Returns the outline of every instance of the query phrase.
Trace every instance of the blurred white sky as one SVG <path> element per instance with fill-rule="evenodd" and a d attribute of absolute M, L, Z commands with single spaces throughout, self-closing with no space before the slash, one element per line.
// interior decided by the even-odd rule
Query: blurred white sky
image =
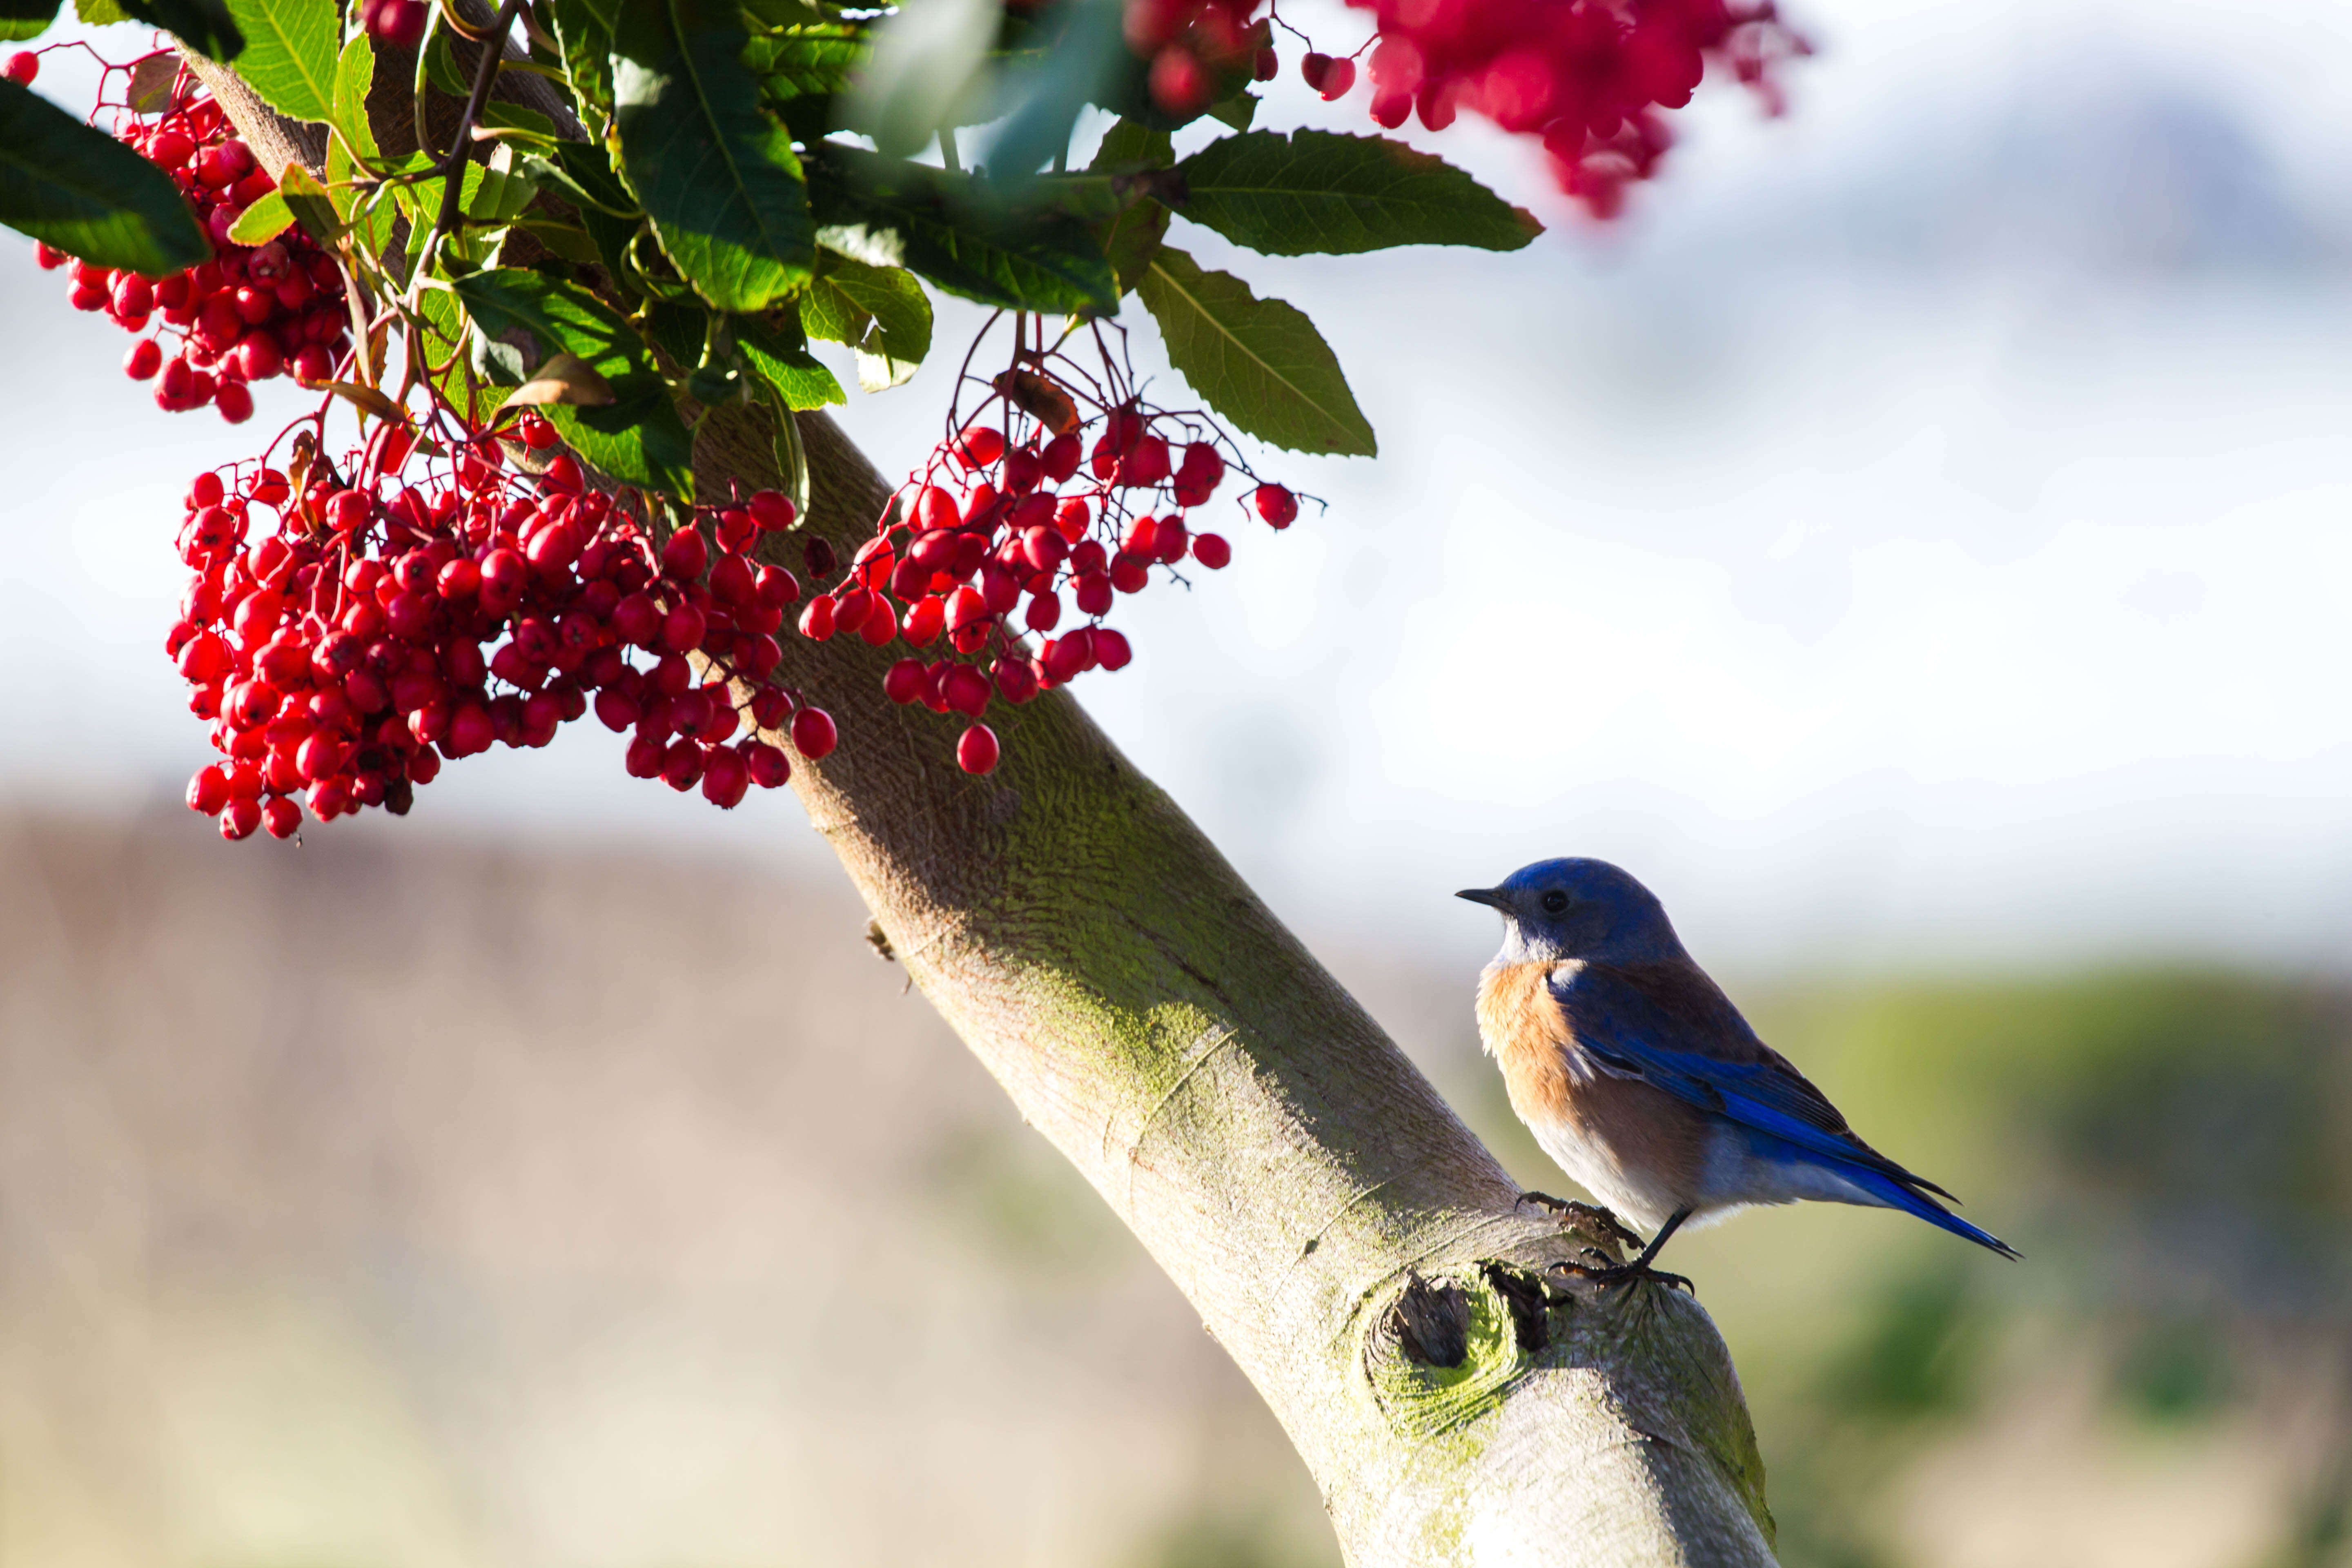
<path fill-rule="evenodd" d="M 1619 228 L 1598 234 L 1564 209 L 1524 147 L 1468 128 L 1429 142 L 1543 214 L 1553 232 L 1515 257 L 1418 250 L 1348 260 L 1255 258 L 1180 224 L 1173 241 L 1309 310 L 1336 347 L 1383 443 L 1378 461 L 1266 460 L 1332 504 L 1284 536 L 1235 527 L 1236 565 L 1187 595 L 1157 590 L 1127 613 L 1137 664 L 1078 689 L 1126 748 L 1201 819 L 1276 904 L 1311 929 L 1480 952 L 1487 919 L 1444 896 L 1548 853 L 1604 854 L 1658 886 L 1702 958 L 1731 967 L 2058 962 L 2092 952 L 2206 953 L 2338 966 L 2352 953 L 2352 551 L 2351 13 L 2323 3 L 2202 9 L 2085 3 L 1836 5 L 1801 7 L 1824 52 L 1791 76 L 1793 114 L 1764 123 L 1735 89 L 1711 88 L 1659 184 Z M 184 479 L 245 442 L 209 416 L 163 416 L 115 370 L 127 340 L 101 319 L 74 315 L 14 237 L 0 241 L 0 330 L 16 370 L 0 390 L 16 500 L 0 512 L 0 790 L 79 797 L 173 795 L 205 749 L 158 647 L 182 582 L 168 543 Z M 670 836 L 735 852 L 824 858 L 786 802 L 721 815 L 622 776 L 613 738 L 578 727 L 543 753 L 502 753 L 448 771 L 399 832 L 432 822 Z M 887 472 L 919 458 L 972 310 L 941 310 L 942 364 L 843 416 Z M 1261 124 L 1367 129 L 1360 99 L 1328 110 L 1286 83 Z M 1323 42 L 1361 37 L 1346 13 L 1285 7 Z"/>

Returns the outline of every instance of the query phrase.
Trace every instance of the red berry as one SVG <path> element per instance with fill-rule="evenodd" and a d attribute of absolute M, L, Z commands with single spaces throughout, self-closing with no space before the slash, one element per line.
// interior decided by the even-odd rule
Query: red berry
<path fill-rule="evenodd" d="M 946 604 L 939 595 L 925 595 L 909 607 L 904 618 L 903 634 L 909 644 L 919 647 L 927 646 L 937 639 L 944 628 L 946 616 Z M 968 593 L 969 589 L 958 589 L 957 593 Z"/>
<path fill-rule="evenodd" d="M 277 341 L 264 331 L 255 331 L 247 334 L 233 350 L 236 366 L 243 378 L 248 382 L 269 379 L 280 374 L 284 363 Z"/>
<path fill-rule="evenodd" d="M 763 489 L 753 493 L 747 500 L 746 507 L 759 526 L 763 530 L 778 531 L 791 528 L 796 518 L 796 509 L 789 498 L 773 489 Z"/>
<path fill-rule="evenodd" d="M 1181 518 L 1173 514 L 1161 518 L 1154 537 L 1154 557 L 1162 563 L 1171 564 L 1185 555 L 1189 542 L 1188 531 Z"/>
<path fill-rule="evenodd" d="M 681 793 L 693 788 L 701 776 L 705 766 L 705 754 L 703 747 L 692 739 L 681 737 L 669 744 L 663 755 L 660 775 L 672 788 Z"/>
<path fill-rule="evenodd" d="M 1094 658 L 1104 670 L 1115 671 L 1125 667 L 1132 658 L 1131 647 L 1123 634 L 1107 627 L 1097 627 L 1093 630 L 1091 651 Z"/>
<path fill-rule="evenodd" d="M 1003 454 L 1005 443 L 1002 431 L 990 427 L 973 426 L 965 427 L 955 443 L 956 454 L 968 468 L 983 468 L 993 465 Z"/>
<path fill-rule="evenodd" d="M 281 795 L 269 799 L 263 808 L 262 823 L 270 837 L 282 840 L 292 837 L 299 830 L 301 820 L 301 808 L 290 798 Z"/>
<path fill-rule="evenodd" d="M 154 378 L 162 365 L 162 348 L 154 339 L 149 338 L 137 341 L 126 354 L 124 361 L 125 374 L 135 381 L 147 381 Z"/>
<path fill-rule="evenodd" d="M 1253 503 L 1259 516 L 1273 528 L 1279 530 L 1288 527 L 1297 518 L 1298 510 L 1297 497 L 1284 486 L 1270 483 L 1258 486 L 1252 495 Z"/>
<path fill-rule="evenodd" d="M 1024 659 L 1008 658 L 998 661 L 995 671 L 997 691 L 1006 701 L 1015 704 L 1024 703 L 1034 698 L 1038 689 L 1037 676 L 1033 667 Z"/>
<path fill-rule="evenodd" d="M 817 641 L 827 640 L 835 633 L 835 600 L 831 595 L 819 595 L 809 603 L 798 620 L 798 628 L 803 636 Z"/>
<path fill-rule="evenodd" d="M 688 527 L 677 530 L 665 545 L 662 555 L 662 570 L 664 575 L 678 582 L 688 582 L 701 578 L 709 563 L 709 552 L 707 543 L 698 529 Z"/>
<path fill-rule="evenodd" d="M 5 76 L 20 86 L 29 87 L 37 78 L 39 67 L 39 57 L 32 51 L 26 50 L 14 53 L 5 63 Z"/>
<path fill-rule="evenodd" d="M 559 434 L 549 421 L 537 414 L 526 413 L 519 422 L 519 432 L 525 445 L 532 450 L 546 450 L 557 445 L 561 439 Z"/>
<path fill-rule="evenodd" d="M 217 816 L 230 800 L 229 774 L 220 764 L 213 764 L 199 771 L 191 780 L 187 794 L 187 802 L 191 809 L 207 816 Z"/>
<path fill-rule="evenodd" d="M 706 753 L 702 780 L 702 792 L 706 801 L 729 810 L 741 801 L 751 783 L 750 773 L 745 758 L 736 750 L 718 746 Z"/>
<path fill-rule="evenodd" d="M 754 604 L 756 600 L 755 578 L 751 565 L 740 554 L 729 554 L 721 557 L 710 571 L 709 584 L 714 596 L 724 605 L 739 609 Z"/>
<path fill-rule="evenodd" d="M 367 29 L 377 41 L 394 48 L 414 48 L 423 39 L 429 19 L 428 6 L 424 0 L 381 0 L 366 16 Z"/>
<path fill-rule="evenodd" d="M 461 557 L 450 561 L 439 570 L 436 581 L 436 590 L 442 598 L 451 600 L 472 598 L 480 591 L 483 580 L 481 569 L 473 561 Z"/>
<path fill-rule="evenodd" d="M 904 705 L 919 700 L 923 695 L 928 676 L 923 661 L 911 658 L 905 658 L 895 662 L 886 673 L 884 679 L 885 695 L 894 703 Z"/>
<path fill-rule="evenodd" d="M 792 772 L 789 758 L 780 748 L 761 741 L 744 741 L 737 747 L 743 756 L 751 782 L 762 789 L 777 788 L 788 782 Z"/>
<path fill-rule="evenodd" d="M 865 623 L 874 607 L 874 596 L 870 591 L 861 587 L 848 590 L 832 602 L 832 624 L 836 631 L 856 633 Z"/>
<path fill-rule="evenodd" d="M 1189 50 L 1173 43 L 1159 51 L 1152 60 L 1148 76 L 1148 88 L 1155 105 L 1172 114 L 1186 115 L 1196 113 L 1207 107 L 1216 79 Z"/>
<path fill-rule="evenodd" d="M 801 594 L 800 583 L 788 569 L 774 564 L 760 567 L 755 578 L 755 591 L 758 603 L 764 607 L 781 611 L 785 606 L 796 601 Z"/>
<path fill-rule="evenodd" d="M 745 507 L 735 506 L 721 509 L 718 514 L 716 536 L 722 556 L 739 556 L 750 550 L 756 542 L 760 527 Z"/>
<path fill-rule="evenodd" d="M 940 487 L 929 486 L 919 493 L 914 509 L 916 527 L 927 533 L 956 528 L 961 521 L 961 514 L 952 495 Z"/>
<path fill-rule="evenodd" d="M 1204 532 L 1194 537 L 1192 542 L 1192 553 L 1202 566 L 1212 570 L 1223 569 L 1230 563 L 1231 550 L 1228 542 L 1220 535 L 1213 532 Z"/>
<path fill-rule="evenodd" d="M 1000 754 L 999 742 L 993 732 L 985 724 L 973 724 L 963 732 L 957 745 L 957 762 L 963 771 L 977 775 L 985 775 L 996 766 Z"/>
<path fill-rule="evenodd" d="M 354 533 L 365 526 L 371 510 L 368 497 L 362 492 L 347 489 L 334 493 L 328 500 L 324 509 L 329 527 L 336 532 L 345 534 Z"/>
<path fill-rule="evenodd" d="M 805 706 L 793 717 L 790 729 L 792 743 L 803 756 L 812 760 L 820 759 L 831 752 L 837 743 L 837 731 L 834 721 L 824 710 Z"/>
<path fill-rule="evenodd" d="M 258 797 L 239 796 L 229 801 L 218 818 L 220 831 L 225 840 L 238 841 L 248 837 L 261 826 L 262 809 Z"/>
<path fill-rule="evenodd" d="M 1040 651 L 1040 661 L 1046 678 L 1056 685 L 1067 682 L 1084 670 L 1087 647 L 1076 633 L 1065 638 L 1046 640 Z"/>

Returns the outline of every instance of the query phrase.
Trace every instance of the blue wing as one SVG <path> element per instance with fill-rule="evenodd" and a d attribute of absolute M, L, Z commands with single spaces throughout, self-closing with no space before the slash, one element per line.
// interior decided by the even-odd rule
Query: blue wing
<path fill-rule="evenodd" d="M 1931 1195 L 1952 1195 L 1874 1150 L 1854 1134 L 1832 1104 L 1787 1060 L 1761 1042 L 1727 997 L 1698 967 L 1685 959 L 1647 965 L 1587 965 L 1554 975 L 1550 987 L 1578 1043 L 1605 1070 L 1650 1083 L 1686 1102 L 1776 1139 L 1837 1168 L 1841 1174 L 1889 1205 L 2007 1256 L 2017 1256 L 2005 1243 L 1953 1215 Z"/>

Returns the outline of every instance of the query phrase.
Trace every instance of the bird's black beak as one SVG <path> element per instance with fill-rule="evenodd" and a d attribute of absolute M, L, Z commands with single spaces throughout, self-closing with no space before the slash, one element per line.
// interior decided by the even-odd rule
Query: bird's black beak
<path fill-rule="evenodd" d="M 1497 889 L 1465 889 L 1457 892 L 1454 896 L 1460 899 L 1486 905 L 1499 910 L 1506 908 L 1505 896 Z"/>

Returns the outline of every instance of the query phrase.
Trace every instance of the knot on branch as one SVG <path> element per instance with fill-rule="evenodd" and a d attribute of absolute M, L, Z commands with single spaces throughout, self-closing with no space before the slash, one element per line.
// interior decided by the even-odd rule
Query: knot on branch
<path fill-rule="evenodd" d="M 1365 1367 L 1376 1399 L 1398 1430 L 1424 1436 L 1473 1421 L 1491 1408 L 1510 1383 L 1554 1342 L 1548 1313 L 1561 1299 L 1548 1292 L 1540 1278 L 1514 1264 L 1486 1259 L 1456 1276 L 1427 1278 L 1409 1269 L 1396 1297 L 1373 1314 L 1365 1344 Z"/>
<path fill-rule="evenodd" d="M 1390 1310 L 1384 1331 L 1394 1339 L 1402 1355 L 1423 1365 L 1445 1368 L 1458 1367 L 1468 1355 L 1469 1300 L 1460 1286 L 1444 1279 L 1433 1284 L 1409 1269 L 1406 1288 Z"/>

